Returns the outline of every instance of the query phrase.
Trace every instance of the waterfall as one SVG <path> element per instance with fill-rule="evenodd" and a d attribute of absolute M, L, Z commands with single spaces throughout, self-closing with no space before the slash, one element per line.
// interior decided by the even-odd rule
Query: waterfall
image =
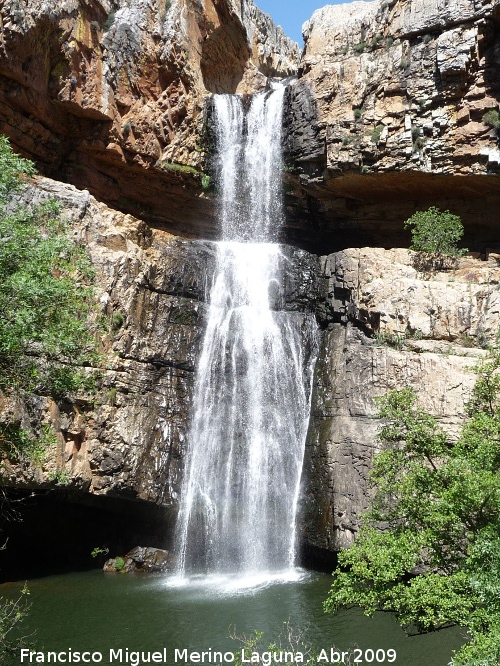
<path fill-rule="evenodd" d="M 312 372 L 316 347 L 316 327 L 313 316 L 283 310 L 283 273 L 287 260 L 274 240 L 282 218 L 282 185 L 281 130 L 284 87 L 254 96 L 246 113 L 241 96 L 221 95 L 213 96 L 217 136 L 219 201 L 223 241 L 217 243 L 217 263 L 210 295 L 208 321 L 196 377 L 193 414 L 188 439 L 187 457 L 176 536 L 179 574 L 195 572 L 247 575 L 288 571 L 294 566 L 297 504 L 309 412 Z"/>

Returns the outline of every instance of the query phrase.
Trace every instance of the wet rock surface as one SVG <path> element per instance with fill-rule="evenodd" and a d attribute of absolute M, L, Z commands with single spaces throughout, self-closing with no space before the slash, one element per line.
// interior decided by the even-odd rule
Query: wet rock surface
<path fill-rule="evenodd" d="M 151 547 L 141 547 L 139 546 L 134 548 L 122 557 L 111 558 L 104 563 L 103 571 L 107 573 L 165 573 L 173 570 L 174 564 L 174 557 L 172 553 L 168 551 Z"/>

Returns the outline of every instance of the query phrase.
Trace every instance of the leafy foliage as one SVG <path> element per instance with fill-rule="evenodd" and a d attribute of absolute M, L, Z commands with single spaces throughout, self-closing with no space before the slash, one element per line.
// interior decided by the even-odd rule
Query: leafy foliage
<path fill-rule="evenodd" d="M 88 325 L 92 298 L 91 281 L 93 276 L 91 266 L 84 250 L 69 238 L 67 225 L 61 217 L 59 204 L 53 200 L 31 208 L 19 207 L 12 212 L 7 209 L 8 197 L 22 185 L 22 174 L 33 174 L 33 165 L 12 153 L 6 138 L 0 138 L 0 309 L 2 316 L 0 323 L 0 389 L 9 392 L 48 393 L 57 398 L 86 387 L 85 375 L 75 366 L 89 364 L 96 359 L 96 345 L 94 336 Z"/>
<path fill-rule="evenodd" d="M 117 572 L 119 572 L 123 570 L 125 565 L 125 561 L 121 556 L 120 558 L 119 556 L 115 558 L 115 568 Z"/>
<path fill-rule="evenodd" d="M 487 125 L 496 129 L 500 128 L 500 115 L 498 109 L 491 109 L 484 114 L 482 118 L 483 122 Z"/>
<path fill-rule="evenodd" d="M 18 662 L 19 649 L 26 645 L 26 637 L 13 636 L 13 632 L 18 632 L 20 626 L 26 618 L 29 612 L 30 604 L 27 599 L 29 592 L 26 585 L 16 599 L 7 599 L 0 596 L 0 663 L 7 664 L 10 660 Z"/>
<path fill-rule="evenodd" d="M 47 424 L 42 425 L 39 429 L 37 436 L 22 427 L 17 423 L 5 422 L 7 423 L 0 423 L 0 451 L 4 451 L 10 460 L 15 462 L 20 461 L 25 461 L 36 467 L 41 467 L 46 460 L 49 447 L 56 445 L 56 437 L 55 432 L 51 426 Z"/>
<path fill-rule="evenodd" d="M 377 144 L 380 140 L 382 133 L 384 129 L 384 125 L 380 124 L 375 127 L 370 136 L 372 143 Z"/>
<path fill-rule="evenodd" d="M 106 555 L 110 552 L 108 547 L 96 547 L 91 551 L 91 555 L 94 559 L 100 555 Z"/>
<path fill-rule="evenodd" d="M 96 340 L 97 321 L 92 325 L 92 289 L 93 271 L 86 252 L 68 236 L 68 223 L 61 217 L 59 204 L 51 199 L 37 206 L 14 206 L 13 196 L 23 185 L 23 179 L 34 173 L 34 165 L 13 153 L 5 137 L 0 137 L 0 312 L 0 392 L 7 396 L 24 399 L 34 395 L 49 395 L 59 400 L 74 391 L 93 391 L 95 378 L 82 368 L 99 362 Z M 0 425 L 0 451 L 12 461 L 23 462 L 39 467 L 43 465 L 49 447 L 55 443 L 55 434 L 49 425 L 40 426 L 35 432 L 27 429 L 14 414 L 3 413 Z"/>
<path fill-rule="evenodd" d="M 233 653 L 235 666 L 242 666 L 250 661 L 253 655 L 259 655 L 261 662 L 265 664 L 275 663 L 275 654 L 277 661 L 281 661 L 287 653 L 297 654 L 302 653 L 304 660 L 312 666 L 318 666 L 324 660 L 317 651 L 306 639 L 303 631 L 294 629 L 287 620 L 278 630 L 274 639 L 267 638 L 263 632 L 255 630 L 250 634 L 237 635 L 234 629 L 230 629 L 230 637 L 239 645 L 239 649 Z M 341 662 L 346 666 L 350 666 L 354 661 L 352 653 L 344 652 L 345 660 Z M 290 659 L 285 657 L 289 664 Z M 255 663 L 257 657 L 252 659 Z"/>
<path fill-rule="evenodd" d="M 104 26 L 104 30 L 107 31 L 110 29 L 114 22 L 116 17 L 116 13 L 115 11 L 111 11 L 108 15 L 105 22 Z"/>
<path fill-rule="evenodd" d="M 475 369 L 478 376 L 471 399 L 467 406 L 469 417 L 457 441 L 452 443 L 432 416 L 419 407 L 413 389 L 392 391 L 379 401 L 380 416 L 386 420 L 379 435 L 386 448 L 375 458 L 371 479 L 375 487 L 373 500 L 364 520 L 357 540 L 351 548 L 342 552 L 329 597 L 324 605 L 327 611 L 335 611 L 342 606 L 360 605 L 368 615 L 379 609 L 395 611 L 407 632 L 431 631 L 453 624 L 459 624 L 469 629 L 472 639 L 453 659 L 454 666 L 488 666 L 499 663 L 500 649 L 500 351 L 494 349 Z"/>
<path fill-rule="evenodd" d="M 364 52 L 368 45 L 367 42 L 361 42 L 356 44 L 353 46 L 353 50 L 357 53 L 360 54 Z"/>
<path fill-rule="evenodd" d="M 447 211 L 442 211 L 435 207 L 431 207 L 426 211 L 419 211 L 403 223 L 405 228 L 413 227 L 411 232 L 412 238 L 410 248 L 417 253 L 416 260 L 418 267 L 445 268 L 457 258 L 464 255 L 468 250 L 458 248 L 457 244 L 463 236 L 464 230 L 460 217 Z"/>

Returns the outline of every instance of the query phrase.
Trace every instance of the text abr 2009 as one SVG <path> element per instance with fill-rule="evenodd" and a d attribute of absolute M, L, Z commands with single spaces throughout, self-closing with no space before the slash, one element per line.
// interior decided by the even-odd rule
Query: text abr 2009
<path fill-rule="evenodd" d="M 369 648 L 364 650 L 357 648 L 353 650 L 353 664 L 367 664 L 376 663 L 380 664 L 389 663 L 395 663 L 397 657 L 396 650 L 392 649 L 385 650 L 381 649 L 374 650 Z"/>

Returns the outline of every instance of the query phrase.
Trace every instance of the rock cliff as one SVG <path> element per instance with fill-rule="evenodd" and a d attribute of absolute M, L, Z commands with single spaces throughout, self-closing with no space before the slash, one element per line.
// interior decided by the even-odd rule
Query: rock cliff
<path fill-rule="evenodd" d="M 25 428 L 36 430 L 40 423 L 49 423 L 57 433 L 57 446 L 50 448 L 42 466 L 5 464 L 5 484 L 33 488 L 55 487 L 62 476 L 65 488 L 168 505 L 177 486 L 179 473 L 178 465 L 192 389 L 193 372 L 205 313 L 205 289 L 213 253 L 212 245 L 201 242 L 190 243 L 159 230 L 151 230 L 144 222 L 106 207 L 84 191 L 47 179 L 39 179 L 22 194 L 31 203 L 55 196 L 61 202 L 75 232 L 75 239 L 85 244 L 96 271 L 96 306 L 103 321 L 101 342 L 104 359 L 99 370 L 98 393 L 57 404 L 50 399 L 41 397 L 25 405 L 12 405 L 19 413 L 17 418 Z"/>
<path fill-rule="evenodd" d="M 465 405 L 475 380 L 472 369 L 488 343 L 494 341 L 498 329 L 500 309 L 500 256 L 491 254 L 487 262 L 467 257 L 462 259 L 454 271 L 422 275 L 413 266 L 411 254 L 406 250 L 385 250 L 378 248 L 347 249 L 321 259 L 323 285 L 320 289 L 339 321 L 330 323 L 323 335 L 323 343 L 318 361 L 310 430 L 306 452 L 304 500 L 304 542 L 317 549 L 336 550 L 351 543 L 358 528 L 359 516 L 365 507 L 370 493 L 368 479 L 374 453 L 379 449 L 377 434 L 380 427 L 375 399 L 390 390 L 411 386 L 415 388 L 420 404 L 436 417 L 452 438 L 457 434 L 465 417 Z"/>
<path fill-rule="evenodd" d="M 206 237 L 217 232 L 210 198 L 201 186 L 205 154 L 203 119 L 204 102 L 209 92 L 250 93 L 265 87 L 268 76 L 288 76 L 296 71 L 299 49 L 251 0 L 98 0 L 89 3 L 70 0 L 44 2 L 8 0 L 2 4 L 0 30 L 0 132 L 9 136 L 14 147 L 35 161 L 45 175 L 88 189 L 93 195 L 120 210 L 132 213 L 176 232 Z"/>
<path fill-rule="evenodd" d="M 104 356 L 96 395 L 78 395 L 59 404 L 41 396 L 25 405 L 17 403 L 6 406 L 26 428 L 36 433 L 43 423 L 55 429 L 57 442 L 40 466 L 4 461 L 4 486 L 31 490 L 54 490 L 79 503 L 92 496 L 123 502 L 113 510 L 124 511 L 130 499 L 146 506 L 163 506 L 163 523 L 173 526 L 182 471 L 195 366 L 205 323 L 207 290 L 214 267 L 214 243 L 181 239 L 97 202 L 88 192 L 41 177 L 22 196 L 33 203 L 52 195 L 61 200 L 79 239 L 85 243 L 97 273 L 96 300 L 103 319 L 102 347 Z M 464 406 L 475 378 L 471 369 L 486 344 L 494 339 L 498 326 L 500 306 L 500 257 L 491 253 L 487 261 L 471 257 L 462 258 L 454 270 L 423 275 L 416 270 L 408 250 L 349 249 L 322 257 L 288 247 L 283 249 L 288 267 L 275 298 L 276 307 L 315 313 L 322 332 L 304 469 L 302 541 L 307 550 L 330 552 L 350 543 L 357 532 L 359 517 L 369 497 L 368 474 L 377 443 L 376 397 L 395 387 L 414 386 L 426 407 L 454 436 L 465 415 Z M 159 545 L 170 539 L 171 535 L 154 538 Z M 107 532 L 107 542 L 113 542 L 113 530 Z"/>
<path fill-rule="evenodd" d="M 322 246 L 341 247 L 369 245 L 404 246 L 409 243 L 399 224 L 416 210 L 434 204 L 460 213 L 466 226 L 468 247 L 479 250 L 497 245 L 496 212 L 498 208 L 499 138 L 497 122 L 500 96 L 500 4 L 494 0 L 377 0 L 330 6 L 317 10 L 304 26 L 305 48 L 300 65 L 300 84 L 290 103 L 296 108 L 293 129 L 296 139 L 290 147 L 290 184 L 289 207 L 291 219 L 306 219 Z M 304 95 L 308 95 L 315 106 L 315 121 L 311 123 L 311 112 L 302 113 Z M 315 127 L 314 151 L 309 140 L 313 123 Z M 299 226 L 298 239 L 305 232 Z"/>
<path fill-rule="evenodd" d="M 299 63 L 299 49 L 249 0 L 112 0 L 43 2 L 6 0 L 2 6 L 0 29 L 0 129 L 18 150 L 36 161 L 43 175 L 22 195 L 31 202 L 53 195 L 61 200 L 79 238 L 87 246 L 97 274 L 97 306 L 104 323 L 101 345 L 105 359 L 96 396 L 77 396 L 58 404 L 42 396 L 27 404 L 1 404 L 36 434 L 42 423 L 53 425 L 58 441 L 39 468 L 5 462 L 8 487 L 58 491 L 61 498 L 97 507 L 96 500 L 113 501 L 116 514 L 125 515 L 131 506 L 162 507 L 161 520 L 171 525 L 175 514 L 195 368 L 206 315 L 206 289 L 212 274 L 217 223 L 209 175 L 213 149 L 207 98 L 212 92 L 249 93 L 265 88 L 268 77 L 299 73 L 299 80 L 287 90 L 284 124 L 286 213 L 283 240 L 295 246 L 283 250 L 291 270 L 280 286 L 277 307 L 315 313 L 322 333 L 305 464 L 302 541 L 311 550 L 330 552 L 352 542 L 369 493 L 367 476 L 377 444 L 376 396 L 401 385 L 414 385 L 428 410 L 435 414 L 453 436 L 458 430 L 474 378 L 470 368 L 498 329 L 500 303 L 497 218 L 500 202 L 498 116 L 500 88 L 500 0 L 379 0 L 322 8 L 304 26 L 305 48 Z M 451 271 L 422 276 L 405 248 L 409 241 L 401 223 L 415 211 L 433 204 L 460 214 L 465 222 L 468 247 L 475 251 Z M 120 552 L 147 540 L 141 534 Z"/>
<path fill-rule="evenodd" d="M 213 92 L 252 92 L 266 86 L 266 77 L 299 73 L 299 83 L 289 91 L 287 122 L 287 218 L 282 239 L 315 251 L 365 245 L 404 246 L 409 242 L 399 223 L 418 209 L 433 204 L 456 211 L 465 219 L 468 247 L 481 252 L 497 244 L 494 212 L 498 206 L 498 135 L 500 11 L 498 0 L 378 0 L 331 6 L 318 10 L 304 26 L 305 48 L 299 63 L 299 49 L 249 0 L 156 0 L 24 3 L 8 0 L 2 7 L 0 67 L 0 131 L 6 133 L 17 148 L 36 161 L 44 175 L 72 183 L 114 207 L 186 237 L 217 237 L 218 228 L 208 178 L 211 149 L 204 113 L 206 96 Z"/>

